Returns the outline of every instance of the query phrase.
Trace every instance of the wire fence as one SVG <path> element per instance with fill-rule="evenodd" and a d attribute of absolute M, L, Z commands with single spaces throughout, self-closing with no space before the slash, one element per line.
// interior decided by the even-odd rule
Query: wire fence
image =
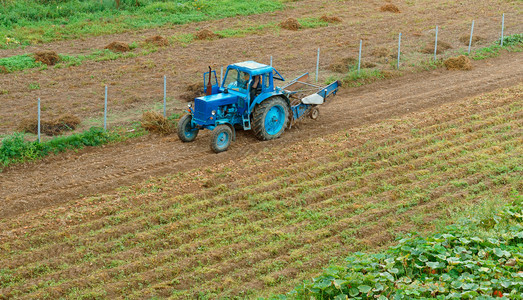
<path fill-rule="evenodd" d="M 108 114 L 110 110 L 108 106 L 108 100 L 110 96 L 110 91 L 107 85 L 105 85 L 105 89 L 103 115 L 103 126 L 104 130 L 108 130 Z M 395 67 L 399 71 L 402 67 L 402 39 L 405 40 L 405 37 L 399 31 L 397 41 L 397 54 Z M 315 80 L 317 83 L 320 79 L 320 74 L 322 66 L 321 61 L 322 50 L 319 46 L 316 53 L 315 76 Z M 163 116 L 167 118 L 167 96 L 168 86 L 167 75 L 163 75 Z M 46 100 L 39 97 L 37 100 L 37 119 L 38 125 L 37 140 L 41 142 L 41 118 L 42 114 L 41 107 L 41 102 Z M 360 74 L 362 67 L 362 61 L 365 57 L 363 52 L 364 48 L 364 44 L 361 38 L 359 42 L 357 64 L 357 74 Z M 434 37 L 434 43 L 433 60 L 434 62 L 438 61 L 438 35 L 442 29 L 439 26 L 435 26 Z M 468 42 L 466 54 L 471 54 L 472 49 L 475 25 L 475 20 L 472 20 L 470 28 L 470 34 Z M 500 31 L 499 38 L 495 41 L 499 41 L 499 45 L 503 46 L 505 30 L 505 14 L 502 14 L 500 22 Z M 224 66 L 220 66 L 220 84 L 222 83 L 224 75 Z M 269 61 L 270 66 L 273 66 L 273 56 L 270 56 Z"/>

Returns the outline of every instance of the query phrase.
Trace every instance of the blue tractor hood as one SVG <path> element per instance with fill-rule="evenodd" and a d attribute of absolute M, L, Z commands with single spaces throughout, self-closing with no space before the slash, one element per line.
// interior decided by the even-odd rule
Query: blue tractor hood
<path fill-rule="evenodd" d="M 213 115 L 210 113 L 214 110 L 218 110 L 218 107 L 226 105 L 234 104 L 238 102 L 238 96 L 230 93 L 219 93 L 212 95 L 204 96 L 195 98 L 194 117 L 195 121 L 200 125 L 205 125 L 214 123 L 214 121 L 209 118 Z"/>

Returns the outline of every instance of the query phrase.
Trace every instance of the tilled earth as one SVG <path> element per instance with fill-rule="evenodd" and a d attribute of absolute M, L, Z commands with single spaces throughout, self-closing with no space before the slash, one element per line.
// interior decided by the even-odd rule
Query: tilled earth
<path fill-rule="evenodd" d="M 470 33 L 470 23 L 475 20 L 474 34 L 484 40 L 473 45 L 473 49 L 487 46 L 500 37 L 501 13 L 506 12 L 505 35 L 522 32 L 521 10 L 516 1 L 459 1 L 439 2 L 420 0 L 396 4 L 402 13 L 381 12 L 380 7 L 386 2 L 380 1 L 342 1 L 304 0 L 290 3 L 287 9 L 271 13 L 154 29 L 31 46 L 24 49 L 0 50 L 0 57 L 47 50 L 70 55 L 85 54 L 102 49 L 113 41 L 137 42 L 141 45 L 133 51 L 138 52 L 148 49 L 141 43 L 149 37 L 157 35 L 168 37 L 189 33 L 195 33 L 202 29 L 217 31 L 227 29 L 237 30 L 267 24 L 275 25 L 288 18 L 319 18 L 324 15 L 341 18 L 341 23 L 331 23 L 326 27 L 292 31 L 271 27 L 247 36 L 210 40 L 196 40 L 186 45 L 176 42 L 153 53 L 138 57 L 108 61 L 85 61 L 79 66 L 59 68 L 50 67 L 46 70 L 29 70 L 0 75 L 0 134 L 9 134 L 16 130 L 21 120 L 36 114 L 36 99 L 42 98 L 43 118 L 55 118 L 68 112 L 83 119 L 80 130 L 93 125 L 100 125 L 103 109 L 104 85 L 109 85 L 109 122 L 111 126 L 125 124 L 139 119 L 142 111 L 160 106 L 163 96 L 163 75 L 168 75 L 168 112 L 178 112 L 185 104 L 183 97 L 189 85 L 201 82 L 203 72 L 211 65 L 216 69 L 238 61 L 251 60 L 268 63 L 271 55 L 274 59 L 274 65 L 288 80 L 307 71 L 314 72 L 317 49 L 321 46 L 320 78 L 322 82 L 335 73 L 328 70 L 328 66 L 344 58 L 357 58 L 360 38 L 363 40 L 363 65 L 370 64 L 395 75 L 425 67 L 433 55 L 419 53 L 425 46 L 433 44 L 435 26 L 440 25 L 439 40 L 447 43 L 453 48 L 438 56 L 444 58 L 467 48 L 460 39 Z M 402 55 L 401 72 L 394 71 L 398 32 L 402 32 Z M 385 58 L 374 54 L 376 49 L 385 49 Z"/>
<path fill-rule="evenodd" d="M 283 147 L 296 142 L 357 126 L 374 123 L 378 120 L 392 118 L 431 107 L 435 107 L 504 87 L 508 87 L 521 83 L 523 79 L 522 53 L 509 53 L 498 58 L 475 62 L 473 71 L 447 71 L 439 69 L 435 71 L 409 75 L 375 83 L 351 90 L 343 90 L 328 103 L 321 107 L 321 115 L 318 121 L 305 120 L 286 132 L 277 140 L 265 142 L 258 141 L 248 132 L 240 132 L 236 141 L 227 152 L 220 154 L 213 154 L 209 148 L 209 132 L 201 132 L 196 141 L 188 144 L 181 143 L 176 136 L 160 137 L 151 135 L 103 147 L 89 148 L 75 152 L 49 157 L 41 161 L 11 167 L 0 174 L 0 218 L 8 218 L 30 211 L 86 196 L 113 190 L 118 187 L 142 181 L 150 177 L 174 173 L 200 167 L 211 167 L 219 163 L 236 160 L 259 152 L 266 148 Z"/>

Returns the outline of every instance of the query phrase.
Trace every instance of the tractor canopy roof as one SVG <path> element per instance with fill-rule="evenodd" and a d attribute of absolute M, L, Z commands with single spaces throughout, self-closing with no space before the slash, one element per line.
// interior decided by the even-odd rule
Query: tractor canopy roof
<path fill-rule="evenodd" d="M 260 75 L 263 74 L 268 73 L 273 71 L 273 69 L 271 66 L 255 62 L 256 61 L 247 61 L 243 62 L 237 63 L 230 65 L 230 68 L 233 68 L 248 73 L 252 76 Z"/>

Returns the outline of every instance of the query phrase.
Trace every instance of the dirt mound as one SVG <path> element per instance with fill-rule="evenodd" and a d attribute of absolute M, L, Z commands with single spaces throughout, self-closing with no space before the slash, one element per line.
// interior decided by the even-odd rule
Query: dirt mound
<path fill-rule="evenodd" d="M 58 135 L 65 131 L 71 131 L 75 129 L 80 123 L 80 119 L 76 116 L 70 114 L 66 114 L 54 119 L 49 120 L 43 119 L 41 121 L 41 133 L 45 134 L 49 136 L 53 136 Z M 18 127 L 18 131 L 29 133 L 38 134 L 38 121 L 36 116 L 30 118 L 24 119 L 21 121 Z"/>
<path fill-rule="evenodd" d="M 333 63 L 328 66 L 328 70 L 339 73 L 345 73 L 349 72 L 350 67 L 357 64 L 357 59 L 352 57 L 347 57 L 339 60 Z"/>
<path fill-rule="evenodd" d="M 376 67 L 376 64 L 371 62 L 364 62 L 361 64 L 361 68 L 372 68 Z"/>
<path fill-rule="evenodd" d="M 157 46 L 163 47 L 164 46 L 168 46 L 169 44 L 168 40 L 164 37 L 158 35 L 147 38 L 145 41 L 146 43 L 153 44 Z"/>
<path fill-rule="evenodd" d="M 8 71 L 6 67 L 2 66 L 0 66 L 0 74 L 8 73 Z"/>
<path fill-rule="evenodd" d="M 464 55 L 462 55 L 458 57 L 452 57 L 444 61 L 444 63 L 445 67 L 449 70 L 471 70 L 472 68 L 472 64 L 469 58 Z"/>
<path fill-rule="evenodd" d="M 464 35 L 459 38 L 459 41 L 464 45 L 468 46 L 470 41 L 470 36 L 468 35 Z M 479 36 L 473 36 L 472 39 L 472 45 L 477 44 L 475 43 L 481 42 L 485 40 L 483 37 Z"/>
<path fill-rule="evenodd" d="M 186 88 L 186 92 L 180 95 L 180 98 L 188 102 L 193 102 L 194 98 L 199 97 L 204 95 L 203 91 L 203 87 L 201 81 L 197 83 L 189 84 Z"/>
<path fill-rule="evenodd" d="M 173 129 L 172 123 L 160 113 L 148 111 L 143 113 L 142 118 L 141 126 L 148 131 L 157 133 L 162 134 L 168 134 L 172 133 Z"/>
<path fill-rule="evenodd" d="M 116 41 L 114 42 L 113 42 L 104 47 L 104 49 L 106 49 L 110 50 L 114 52 L 125 52 L 130 51 L 130 46 L 127 44 L 122 42 Z"/>
<path fill-rule="evenodd" d="M 216 39 L 221 37 L 221 36 L 208 29 L 204 29 L 199 31 L 198 31 L 195 36 L 197 40 L 211 40 Z"/>
<path fill-rule="evenodd" d="M 34 60 L 42 63 L 48 65 L 55 65 L 58 61 L 59 63 L 60 58 L 56 52 L 52 51 L 40 51 L 42 52 L 37 52 L 33 54 Z"/>
<path fill-rule="evenodd" d="M 334 16 L 328 16 L 324 15 L 319 19 L 322 21 L 329 23 L 338 23 L 342 22 L 341 18 Z"/>
<path fill-rule="evenodd" d="M 301 28 L 301 24 L 299 23 L 297 19 L 293 18 L 288 18 L 287 20 L 283 21 L 279 24 L 280 27 L 284 29 L 295 31 L 299 30 Z"/>
<path fill-rule="evenodd" d="M 437 48 L 437 54 L 440 54 L 444 52 L 449 49 L 452 49 L 452 47 L 449 43 L 442 41 L 438 41 Z M 429 43 L 426 47 L 421 50 L 422 53 L 429 54 L 433 54 L 434 52 L 434 46 L 436 46 L 432 43 Z"/>
<path fill-rule="evenodd" d="M 401 12 L 398 7 L 393 4 L 389 4 L 391 3 L 387 4 L 386 4 L 380 7 L 380 11 L 385 12 L 399 13 Z"/>
<path fill-rule="evenodd" d="M 382 58 L 390 56 L 390 51 L 385 48 L 377 48 L 372 51 L 371 55 L 378 58 Z"/>

